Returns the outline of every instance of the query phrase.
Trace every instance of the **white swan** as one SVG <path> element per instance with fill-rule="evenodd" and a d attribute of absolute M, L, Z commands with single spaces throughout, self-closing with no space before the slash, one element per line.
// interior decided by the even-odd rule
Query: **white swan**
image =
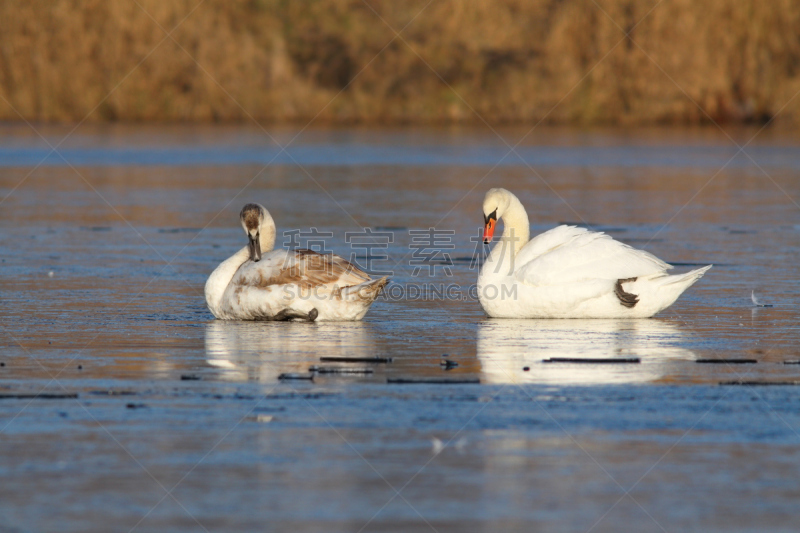
<path fill-rule="evenodd" d="M 210 276 L 205 286 L 206 304 L 217 319 L 282 321 L 283 320 L 330 321 L 361 320 L 388 281 L 386 277 L 375 280 L 361 270 L 339 256 L 319 253 L 309 250 L 273 250 L 276 237 L 275 224 L 268 211 L 260 204 L 246 204 L 240 214 L 241 223 L 249 239 L 249 244 L 218 266 Z"/>
<path fill-rule="evenodd" d="M 647 318 L 668 307 L 709 269 L 711 265 L 681 275 L 669 275 L 665 272 L 672 267 L 651 254 L 625 245 L 602 233 L 565 225 L 559 226 L 529 240 L 529 223 L 527 213 L 517 197 L 505 189 L 498 188 L 487 191 L 483 206 L 485 226 L 484 244 L 491 242 L 497 220 L 504 219 L 504 232 L 481 269 L 477 285 L 479 300 L 488 316 L 502 318 Z"/>

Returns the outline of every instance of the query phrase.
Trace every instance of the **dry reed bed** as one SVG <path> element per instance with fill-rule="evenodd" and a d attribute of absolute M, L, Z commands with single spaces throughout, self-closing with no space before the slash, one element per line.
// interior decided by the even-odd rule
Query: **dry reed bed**
<path fill-rule="evenodd" d="M 318 120 L 330 122 L 438 122 L 479 120 L 478 115 L 491 122 L 620 123 L 693 123 L 708 120 L 695 101 L 716 121 L 760 121 L 780 113 L 780 120 L 795 121 L 800 115 L 800 63 L 800 2 L 789 0 L 662 0 L 470 0 L 397 1 L 381 0 L 233 0 L 171 0 L 7 0 L 0 5 L 0 119 L 49 121 L 102 120 L 246 120 L 250 114 L 260 120 L 309 120 L 319 113 Z M 393 33 L 408 25 L 398 39 Z"/>

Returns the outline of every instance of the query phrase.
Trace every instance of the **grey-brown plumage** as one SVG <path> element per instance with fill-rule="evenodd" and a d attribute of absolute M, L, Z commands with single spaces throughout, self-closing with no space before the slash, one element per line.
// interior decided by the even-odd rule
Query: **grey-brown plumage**
<path fill-rule="evenodd" d="M 244 276 L 235 278 L 233 282 L 240 286 L 252 286 L 264 289 L 272 286 L 289 285 L 295 285 L 302 291 L 309 291 L 315 288 L 334 283 L 339 286 L 332 293 L 333 298 L 342 299 L 341 290 L 358 285 L 372 280 L 368 274 L 342 258 L 332 254 L 324 254 L 308 249 L 298 249 L 286 253 L 294 255 L 294 261 L 287 260 L 288 264 L 276 272 L 271 277 L 265 278 L 260 271 L 256 271 L 257 276 L 249 277 Z"/>
<path fill-rule="evenodd" d="M 240 218 L 248 231 L 254 231 L 259 229 L 261 213 L 261 209 L 259 205 L 250 203 L 244 206 L 240 214 Z"/>
<path fill-rule="evenodd" d="M 353 264 L 334 254 L 323 254 L 310 250 L 274 250 L 276 230 L 273 218 L 263 206 L 254 203 L 245 205 L 240 214 L 240 222 L 248 237 L 248 245 L 220 264 L 209 277 L 205 287 L 206 302 L 216 318 L 232 320 L 273 320 L 334 321 L 361 320 L 382 289 L 389 282 L 387 278 L 374 279 Z"/>
<path fill-rule="evenodd" d="M 639 300 L 637 295 L 625 291 L 622 286 L 623 283 L 632 282 L 636 281 L 637 277 L 632 277 L 634 278 L 618 279 L 615 285 L 615 293 L 622 305 L 628 308 L 633 308 L 637 304 Z"/>

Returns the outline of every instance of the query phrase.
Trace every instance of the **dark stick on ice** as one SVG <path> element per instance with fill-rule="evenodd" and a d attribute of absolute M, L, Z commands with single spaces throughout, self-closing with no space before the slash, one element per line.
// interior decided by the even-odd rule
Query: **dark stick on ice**
<path fill-rule="evenodd" d="M 636 364 L 641 362 L 640 358 L 581 358 L 559 357 L 553 357 L 548 359 L 545 359 L 541 362 L 548 363 L 559 363 L 604 364 Z"/>
<path fill-rule="evenodd" d="M 367 368 L 359 368 L 337 367 L 322 367 L 314 365 L 309 368 L 309 372 L 315 372 L 321 374 L 371 374 L 374 372 L 373 369 Z"/>
<path fill-rule="evenodd" d="M 479 384 L 480 380 L 477 378 L 455 379 L 425 379 L 403 378 L 388 378 L 386 383 L 395 384 Z"/>
<path fill-rule="evenodd" d="M 698 359 L 694 362 L 701 364 L 756 364 L 758 361 L 755 359 Z"/>
<path fill-rule="evenodd" d="M 29 393 L 31 394 L 22 393 L 20 394 L 0 394 L 0 399 L 78 399 L 78 393 L 41 393 L 37 394 Z"/>
<path fill-rule="evenodd" d="M 390 357 L 386 358 L 382 357 L 347 357 L 329 356 L 327 357 L 320 357 L 320 362 L 340 362 L 345 363 L 354 362 L 363 363 L 391 363 L 394 359 Z"/>

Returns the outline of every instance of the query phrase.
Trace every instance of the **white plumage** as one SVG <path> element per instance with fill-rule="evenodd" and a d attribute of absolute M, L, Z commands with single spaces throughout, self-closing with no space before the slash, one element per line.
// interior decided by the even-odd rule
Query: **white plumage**
<path fill-rule="evenodd" d="M 484 215 L 486 223 L 485 242 L 491 240 L 496 221 L 503 217 L 505 226 L 503 235 L 490 254 L 481 271 L 478 281 L 479 300 L 490 317 L 523 318 L 638 318 L 652 316 L 670 305 L 709 269 L 710 265 L 678 276 L 666 274 L 671 266 L 646 251 L 637 250 L 602 233 L 565 225 L 554 228 L 530 240 L 527 213 L 517 198 L 506 189 L 491 189 L 484 200 Z"/>

